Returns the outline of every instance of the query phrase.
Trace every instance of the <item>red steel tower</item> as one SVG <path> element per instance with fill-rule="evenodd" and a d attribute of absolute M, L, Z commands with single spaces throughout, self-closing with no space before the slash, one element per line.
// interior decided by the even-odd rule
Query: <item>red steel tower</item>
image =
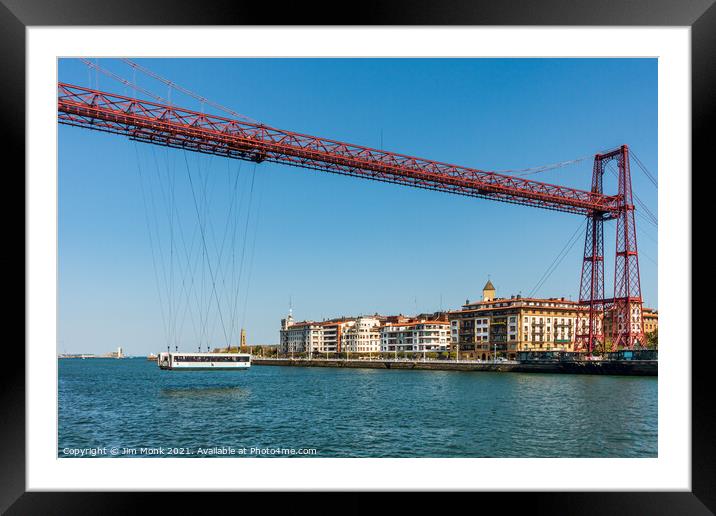
<path fill-rule="evenodd" d="M 608 348 L 604 333 L 605 319 L 611 321 L 611 350 L 630 349 L 644 345 L 644 336 L 642 318 L 642 304 L 634 212 L 628 146 L 624 145 L 613 151 L 595 156 L 591 192 L 603 194 L 603 177 L 606 166 L 612 161 L 616 162 L 618 173 L 617 209 L 611 212 L 592 210 L 587 216 L 587 225 L 580 288 L 580 304 L 583 308 L 577 320 L 576 349 L 591 352 L 597 347 Z M 603 222 L 616 218 L 616 248 L 613 299 L 604 298 L 604 273 Z"/>

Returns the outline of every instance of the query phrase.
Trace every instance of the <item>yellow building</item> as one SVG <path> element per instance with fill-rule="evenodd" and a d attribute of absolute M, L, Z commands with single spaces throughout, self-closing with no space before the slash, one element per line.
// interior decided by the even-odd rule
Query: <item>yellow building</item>
<path fill-rule="evenodd" d="M 498 298 L 493 284 L 489 280 L 483 290 L 482 301 L 464 304 L 460 310 L 448 312 L 451 332 L 451 348 L 459 352 L 461 358 L 472 358 L 491 360 L 496 353 L 498 357 L 515 359 L 518 351 L 573 351 L 578 309 L 578 303 L 564 298 L 524 298 L 519 295 L 508 298 Z"/>
<path fill-rule="evenodd" d="M 656 309 L 648 308 L 642 308 L 642 317 L 644 326 L 644 330 L 645 336 L 657 330 L 658 328 L 658 312 Z"/>
<path fill-rule="evenodd" d="M 643 307 L 642 309 L 641 318 L 645 340 L 645 345 L 649 334 L 657 330 L 658 326 L 658 310 L 651 308 Z M 607 349 L 613 341 L 613 333 L 614 329 L 613 324 L 613 311 L 607 310 L 604 319 L 604 329 L 605 339 L 607 343 Z M 638 311 L 638 305 L 636 305 Z M 638 314 L 636 320 L 638 320 Z"/>

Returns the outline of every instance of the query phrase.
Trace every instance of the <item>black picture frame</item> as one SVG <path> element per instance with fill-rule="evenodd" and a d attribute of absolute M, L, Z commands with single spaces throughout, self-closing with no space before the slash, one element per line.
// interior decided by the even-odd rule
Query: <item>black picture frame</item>
<path fill-rule="evenodd" d="M 19 157 L 24 165 L 25 147 L 25 28 L 33 25 L 277 25 L 302 23 L 312 25 L 520 25 L 691 26 L 692 60 L 692 170 L 707 169 L 707 159 L 713 144 L 707 129 L 713 127 L 716 110 L 716 7 L 713 0 L 576 0 L 508 1 L 476 3 L 466 0 L 447 2 L 365 2 L 331 19 L 321 19 L 316 13 L 340 12 L 335 5 L 293 3 L 279 8 L 271 3 L 218 1 L 156 0 L 111 2 L 31 0 L 0 0 L 0 33 L 3 86 L 0 113 L 7 156 Z M 533 513 L 566 514 L 712 514 L 716 509 L 716 468 L 714 406 L 709 383 L 714 356 L 713 344 L 693 345 L 692 378 L 692 488 L 691 492 L 481 493 L 468 495 L 485 508 L 497 502 L 511 511 L 523 509 Z M 3 358 L 13 366 L 3 370 L 0 478 L 0 509 L 8 514 L 129 514 L 141 509 L 154 497 L 162 496 L 163 512 L 187 513 L 200 506 L 205 511 L 203 496 L 175 493 L 171 497 L 146 493 L 53 493 L 25 492 L 25 350 L 7 341 Z M 251 495 L 260 502 L 270 504 L 271 513 L 299 505 L 308 494 L 262 494 Z M 447 494 L 420 493 L 401 501 L 401 512 L 427 508 L 432 503 L 444 503 Z M 351 494 L 341 504 L 356 511 L 374 510 L 378 494 Z M 221 503 L 232 494 L 214 495 L 213 503 Z M 687 171 L 678 172 L 693 183 Z M 319 511 L 330 511 L 329 501 Z M 689 338 L 679 345 L 689 345 Z"/>

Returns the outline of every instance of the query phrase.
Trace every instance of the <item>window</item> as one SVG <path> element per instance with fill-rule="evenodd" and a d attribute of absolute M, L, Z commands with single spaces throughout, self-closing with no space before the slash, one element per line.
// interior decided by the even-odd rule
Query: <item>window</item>
<path fill-rule="evenodd" d="M 249 356 L 233 356 L 229 355 L 225 356 L 216 356 L 176 355 L 173 357 L 175 362 L 249 362 Z"/>

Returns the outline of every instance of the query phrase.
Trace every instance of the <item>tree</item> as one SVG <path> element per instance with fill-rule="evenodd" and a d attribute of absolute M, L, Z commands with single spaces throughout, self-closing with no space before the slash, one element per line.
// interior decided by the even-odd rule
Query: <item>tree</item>
<path fill-rule="evenodd" d="M 646 335 L 647 339 L 646 337 L 647 348 L 657 350 L 658 348 L 658 328 L 651 332 Z"/>

